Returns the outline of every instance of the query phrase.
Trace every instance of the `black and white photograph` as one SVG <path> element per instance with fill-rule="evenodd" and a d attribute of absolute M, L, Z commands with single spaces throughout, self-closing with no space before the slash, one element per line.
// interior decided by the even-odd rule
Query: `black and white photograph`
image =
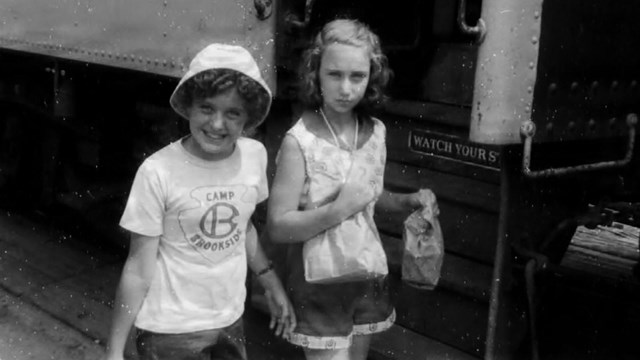
<path fill-rule="evenodd" d="M 640 360 L 640 0 L 0 0 L 0 360 Z"/>

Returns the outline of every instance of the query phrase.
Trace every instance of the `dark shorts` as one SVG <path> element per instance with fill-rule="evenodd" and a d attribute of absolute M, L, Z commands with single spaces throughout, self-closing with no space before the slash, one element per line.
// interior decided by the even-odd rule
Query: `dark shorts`
<path fill-rule="evenodd" d="M 137 329 L 136 343 L 138 352 L 141 360 L 209 360 L 213 359 L 228 360 L 247 360 L 242 318 L 225 328 L 178 334 L 163 334 Z"/>
<path fill-rule="evenodd" d="M 311 349 L 336 349 L 347 348 L 351 345 L 352 337 L 356 335 L 365 335 L 381 332 L 392 326 L 395 320 L 395 312 L 390 300 L 387 277 L 362 281 L 334 284 L 310 284 L 304 280 L 304 270 L 300 268 L 302 261 L 298 264 L 291 264 L 292 257 L 289 258 L 290 271 L 287 277 L 287 287 L 289 295 L 295 309 L 297 320 L 297 326 L 289 341 L 294 344 Z"/>

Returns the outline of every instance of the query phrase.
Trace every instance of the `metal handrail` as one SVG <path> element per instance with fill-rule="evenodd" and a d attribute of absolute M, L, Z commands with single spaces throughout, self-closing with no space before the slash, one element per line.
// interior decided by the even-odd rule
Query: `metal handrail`
<path fill-rule="evenodd" d="M 521 126 L 520 132 L 524 139 L 524 147 L 522 163 L 522 171 L 524 175 L 530 178 L 540 178 L 563 175 L 572 174 L 582 172 L 622 167 L 630 163 L 635 145 L 636 125 L 638 121 L 638 116 L 632 113 L 627 116 L 626 123 L 629 128 L 627 148 L 624 158 L 617 160 L 606 161 L 565 167 L 544 169 L 540 170 L 530 170 L 533 138 L 536 130 L 535 124 L 531 121 L 524 122 Z"/>
<path fill-rule="evenodd" d="M 485 36 L 486 32 L 486 26 L 485 21 L 481 18 L 479 18 L 475 26 L 471 26 L 467 24 L 466 19 L 466 0 L 460 0 L 458 10 L 457 22 L 460 29 L 464 34 L 472 35 L 476 37 L 477 42 L 482 42 Z"/>

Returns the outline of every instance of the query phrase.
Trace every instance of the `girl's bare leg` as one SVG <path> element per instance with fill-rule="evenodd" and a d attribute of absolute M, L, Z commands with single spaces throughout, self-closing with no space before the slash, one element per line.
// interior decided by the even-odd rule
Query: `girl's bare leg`
<path fill-rule="evenodd" d="M 349 349 L 349 360 L 366 360 L 367 358 L 372 336 L 370 335 L 357 335 L 353 337 L 353 341 L 352 345 Z"/>
<path fill-rule="evenodd" d="M 313 349 L 304 349 L 306 359 L 309 360 L 350 360 L 350 349 L 323 350 Z"/>

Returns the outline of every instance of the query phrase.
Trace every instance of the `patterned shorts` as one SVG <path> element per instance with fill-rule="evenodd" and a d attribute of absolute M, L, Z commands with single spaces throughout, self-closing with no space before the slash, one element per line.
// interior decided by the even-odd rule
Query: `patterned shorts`
<path fill-rule="evenodd" d="M 390 302 L 387 277 L 372 280 L 335 284 L 310 284 L 302 280 L 293 286 L 289 286 L 289 295 L 294 305 L 298 324 L 296 330 L 288 340 L 293 344 L 312 349 L 335 349 L 348 348 L 351 344 L 352 336 L 378 333 L 390 328 L 395 320 L 395 312 Z"/>

